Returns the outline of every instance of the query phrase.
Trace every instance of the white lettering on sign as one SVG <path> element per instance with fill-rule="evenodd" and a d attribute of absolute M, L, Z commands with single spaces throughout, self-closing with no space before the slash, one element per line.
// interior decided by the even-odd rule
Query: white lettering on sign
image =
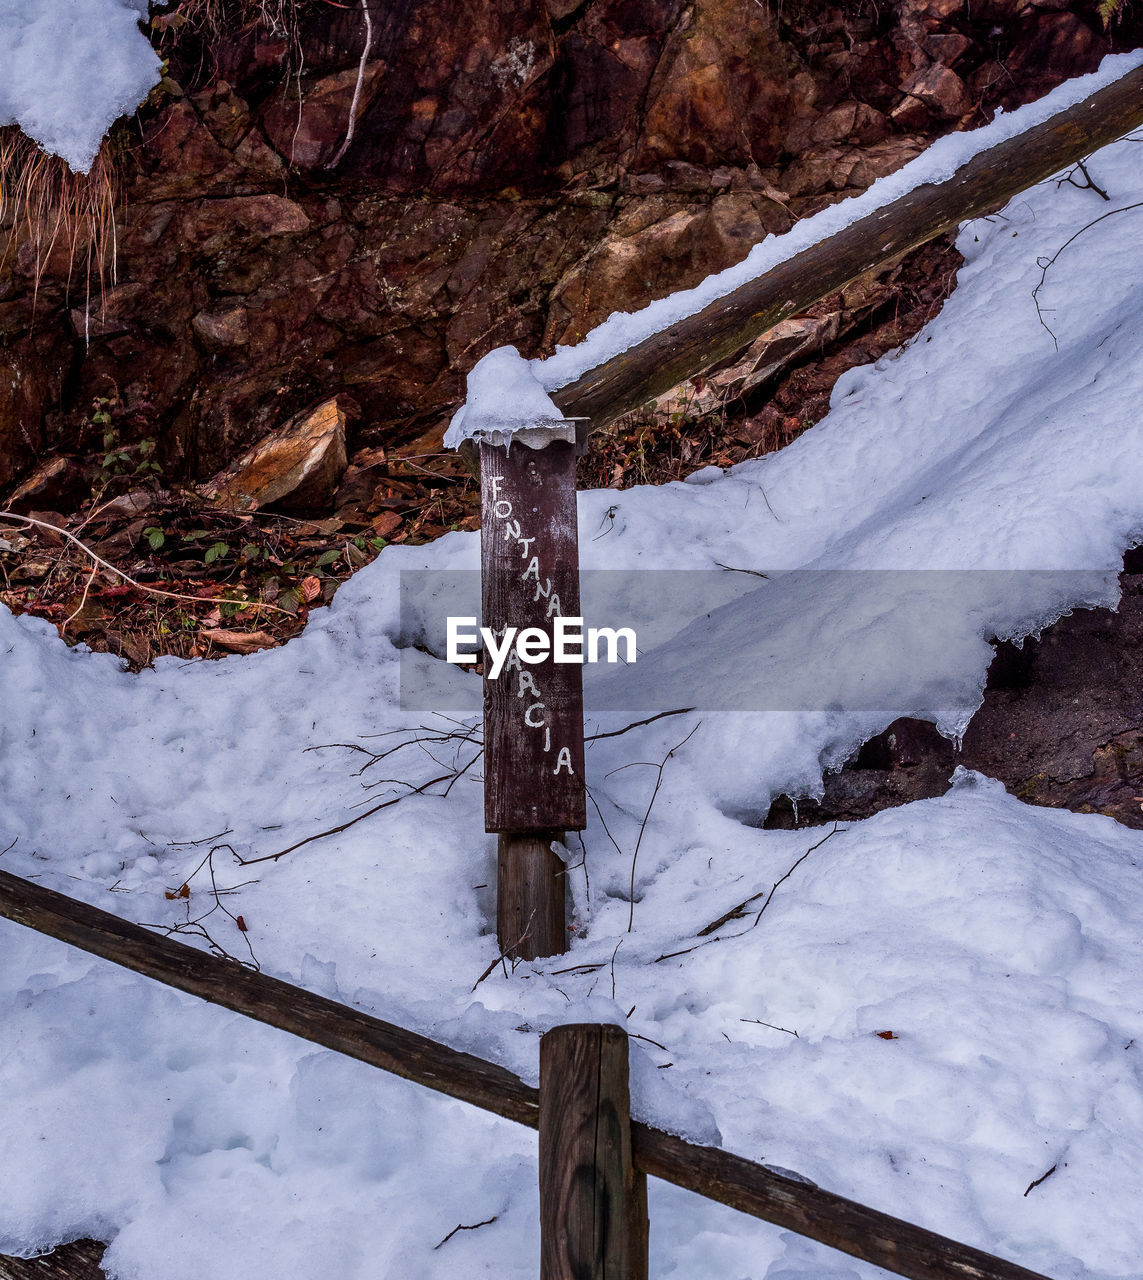
<path fill-rule="evenodd" d="M 476 629 L 476 618 L 448 618 L 447 660 L 458 664 L 479 660 L 478 638 L 484 647 L 486 680 L 495 681 L 506 673 L 516 672 L 515 695 L 508 704 L 520 708 L 526 728 L 542 730 L 542 752 L 549 761 L 553 760 L 552 722 L 545 701 L 543 672 L 530 670 L 548 662 L 577 664 L 599 660 L 600 643 L 591 644 L 592 630 L 584 631 L 583 618 L 563 616 L 561 600 L 551 577 L 543 572 L 535 532 L 529 537 L 525 525 L 527 507 L 517 494 L 510 501 L 504 475 L 490 475 L 488 516 L 503 533 L 504 540 L 519 550 L 519 584 L 535 584 L 530 600 L 534 605 L 544 600 L 544 626 L 502 627 L 495 635 L 486 628 Z M 618 662 L 619 637 L 630 635 L 627 660 L 634 661 L 634 632 L 626 627 L 605 640 L 606 661 Z M 575 777 L 571 746 L 556 743 L 552 776 L 565 772 Z M 529 464 L 535 480 L 535 463 Z"/>

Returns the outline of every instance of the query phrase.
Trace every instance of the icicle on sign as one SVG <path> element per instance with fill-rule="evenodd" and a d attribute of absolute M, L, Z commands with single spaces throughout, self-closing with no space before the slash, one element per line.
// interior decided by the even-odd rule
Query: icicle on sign
<path fill-rule="evenodd" d="M 550 636 L 555 616 L 580 616 L 575 479 L 575 444 L 556 440 L 537 450 L 516 441 L 509 446 L 480 444 L 482 496 L 482 624 L 501 637 L 506 627 L 538 627 Z M 586 824 L 584 773 L 582 666 L 553 662 L 550 656 L 537 664 L 522 664 L 514 649 L 498 679 L 484 680 L 485 814 L 487 831 L 529 833 L 583 829 Z"/>

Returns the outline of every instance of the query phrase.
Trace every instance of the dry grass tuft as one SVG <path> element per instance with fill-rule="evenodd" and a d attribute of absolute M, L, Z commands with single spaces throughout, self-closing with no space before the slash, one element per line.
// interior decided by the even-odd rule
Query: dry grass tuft
<path fill-rule="evenodd" d="M 256 23 L 293 41 L 296 33 L 299 11 L 312 6 L 314 0 L 175 0 L 168 11 L 153 18 L 151 27 L 177 41 L 182 33 L 192 33 L 209 43 L 227 33 Z"/>
<path fill-rule="evenodd" d="M 45 275 L 63 276 L 69 289 L 77 272 L 81 273 L 90 299 L 93 279 L 98 289 L 115 282 L 117 249 L 115 210 L 120 196 L 120 170 L 106 142 L 88 174 L 74 173 L 63 159 L 47 153 L 15 126 L 0 129 L 0 272 L 16 271 L 31 276 L 36 295 Z"/>

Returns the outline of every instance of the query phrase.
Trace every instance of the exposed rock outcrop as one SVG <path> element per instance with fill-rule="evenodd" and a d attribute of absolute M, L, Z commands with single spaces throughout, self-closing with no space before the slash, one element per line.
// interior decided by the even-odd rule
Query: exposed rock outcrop
<path fill-rule="evenodd" d="M 87 278 L 57 248 L 45 263 L 25 244 L 0 267 L 0 486 L 12 484 L 42 450 L 83 446 L 95 397 L 110 400 L 123 439 L 156 438 L 168 474 L 203 479 L 306 406 L 346 390 L 362 405 L 360 432 L 413 437 L 439 421 L 461 392 L 463 372 L 492 346 L 510 342 L 529 354 L 575 339 L 615 308 L 629 310 L 740 259 L 754 241 L 904 163 L 936 133 L 982 121 L 999 101 L 1011 106 L 1094 64 L 1110 44 L 1093 16 L 1000 0 L 970 9 L 958 0 L 900 0 L 896 7 L 840 8 L 812 2 L 780 10 L 749 0 L 527 0 L 523 4 L 391 0 L 372 6 L 373 34 L 358 87 L 364 28 L 357 8 L 299 3 L 299 27 L 283 34 L 256 23 L 203 47 L 187 34 L 169 53 L 170 71 L 121 162 L 128 193 L 118 229 L 118 281 L 87 299 Z M 343 145 L 359 87 L 352 143 Z"/>

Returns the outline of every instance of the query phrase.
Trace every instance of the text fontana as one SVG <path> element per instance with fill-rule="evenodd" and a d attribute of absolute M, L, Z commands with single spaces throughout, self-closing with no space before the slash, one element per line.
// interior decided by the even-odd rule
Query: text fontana
<path fill-rule="evenodd" d="M 505 627 L 499 635 L 490 628 L 477 626 L 476 617 L 450 616 L 447 620 L 447 662 L 459 664 L 473 663 L 479 660 L 479 652 L 468 647 L 482 642 L 486 658 L 486 678 L 496 680 L 508 666 L 518 665 L 511 661 L 513 655 L 521 662 L 532 665 L 550 660 L 564 665 L 602 662 L 635 664 L 637 648 L 636 632 L 631 628 L 584 628 L 582 617 L 554 617 L 551 636 L 541 627 Z M 600 658 L 601 647 L 607 656 Z"/>

